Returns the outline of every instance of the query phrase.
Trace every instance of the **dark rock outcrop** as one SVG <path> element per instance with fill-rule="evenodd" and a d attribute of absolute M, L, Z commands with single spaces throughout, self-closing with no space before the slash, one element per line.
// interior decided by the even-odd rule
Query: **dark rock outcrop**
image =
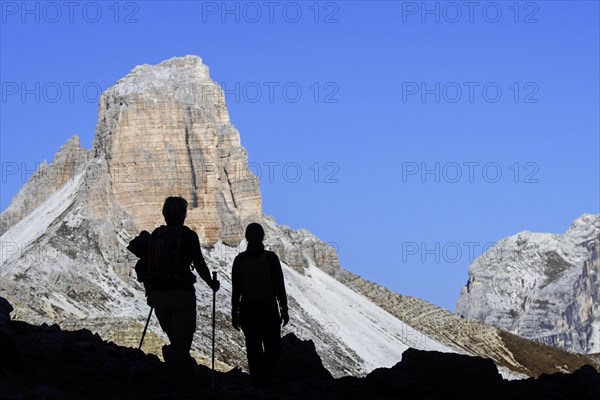
<path fill-rule="evenodd" d="M 315 348 L 314 343 L 310 340 L 304 341 L 292 334 L 287 334 L 282 343 L 282 358 L 279 365 L 279 374 L 281 379 L 287 381 L 333 380 L 333 376 L 323 365 L 322 361 Z"/>
<path fill-rule="evenodd" d="M 1 297 L 0 298 L 0 321 L 3 321 L 10 320 L 10 314 L 14 309 L 10 303 L 5 299 Z"/>
<path fill-rule="evenodd" d="M 293 333 L 283 337 L 284 354 L 280 365 L 280 377 L 272 394 L 266 398 L 295 399 L 521 399 L 533 400 L 566 399 L 596 400 L 600 398 L 600 375 L 593 367 L 585 366 L 571 374 L 543 374 L 537 379 L 532 378 L 520 381 L 504 381 L 491 360 L 463 355 L 411 349 L 404 352 L 402 361 L 391 368 L 377 369 L 364 378 L 349 377 L 334 379 L 324 367 L 312 342 L 299 340 Z M 140 353 L 136 359 L 136 349 L 121 347 L 106 341 L 87 330 L 63 331 L 56 325 L 34 326 L 24 322 L 5 319 L 0 330 L 0 398 L 5 399 L 106 399 L 179 398 L 173 391 L 165 366 L 156 356 Z M 212 399 L 247 399 L 260 398 L 258 393 L 251 388 L 249 377 L 237 368 L 226 373 L 216 372 L 216 391 L 210 391 L 211 371 L 207 367 L 197 366 L 195 370 L 197 386 L 197 398 Z M 0 310 L 10 309 L 10 304 L 0 297 Z"/>
<path fill-rule="evenodd" d="M 421 393 L 426 393 L 444 398 L 468 398 L 472 395 L 476 395 L 480 398 L 490 398 L 499 386 L 504 382 L 492 360 L 452 353 L 444 353 L 432 351 L 425 352 L 414 349 L 409 349 L 403 353 L 402 361 L 390 369 L 385 368 L 377 369 L 367 376 L 367 382 L 376 383 L 382 392 L 392 395 L 401 391 L 409 391 L 415 396 Z"/>

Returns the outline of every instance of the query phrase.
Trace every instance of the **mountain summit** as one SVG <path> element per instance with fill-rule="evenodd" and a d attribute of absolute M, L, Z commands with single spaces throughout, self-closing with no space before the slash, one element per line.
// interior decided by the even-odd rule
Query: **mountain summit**
<path fill-rule="evenodd" d="M 203 245 L 212 246 L 219 240 L 227 244 L 237 245 L 243 237 L 243 230 L 248 223 L 262 220 L 261 197 L 258 179 L 249 171 L 247 152 L 241 147 L 239 133 L 232 125 L 226 108 L 224 94 L 209 77 L 208 69 L 198 57 L 189 56 L 166 61 L 156 66 L 139 66 L 103 94 L 100 100 L 98 126 L 92 150 L 94 157 L 105 158 L 108 170 L 120 172 L 118 177 L 111 173 L 110 190 L 115 200 L 131 217 L 138 228 L 150 230 L 162 222 L 161 209 L 166 193 L 176 194 L 188 199 L 190 206 L 186 223 L 198 233 Z"/>
<path fill-rule="evenodd" d="M 458 312 L 465 317 L 488 323 L 524 337 L 570 351 L 581 353 L 600 353 L 600 261 L 598 255 L 600 251 L 600 215 L 585 214 L 574 221 L 565 233 L 559 235 L 524 231 L 500 241 L 470 266 L 468 283 L 462 290 L 457 306 Z"/>
<path fill-rule="evenodd" d="M 100 97 L 98 125 L 91 150 L 83 149 L 76 136 L 60 149 L 52 163 L 42 164 L 1 216 L 2 265 L 0 269 L 1 293 L 14 307 L 13 317 L 35 324 L 56 322 L 64 329 L 87 328 L 118 344 L 136 346 L 148 311 L 141 285 L 131 276 L 136 260 L 126 249 L 127 243 L 143 229 L 149 230 L 162 223 L 161 206 L 166 196 L 181 195 L 191 203 L 186 223 L 198 232 L 208 266 L 219 273 L 221 288 L 217 296 L 217 359 L 220 370 L 246 365 L 242 334 L 232 329 L 229 315 L 231 290 L 230 271 L 233 259 L 244 246 L 243 229 L 248 222 L 262 222 L 266 232 L 265 245 L 280 256 L 288 292 L 291 320 L 284 333 L 293 332 L 303 340 L 312 339 L 325 367 L 336 377 L 347 375 L 362 376 L 379 367 L 391 367 L 401 360 L 403 352 L 409 348 L 481 356 L 492 359 L 505 377 L 536 376 L 543 372 L 572 371 L 594 360 L 537 344 L 479 322 L 469 321 L 424 301 L 399 295 L 342 269 L 334 249 L 305 230 L 291 230 L 262 213 L 258 179 L 248 169 L 246 152 L 241 145 L 239 134 L 231 124 L 221 89 L 209 78 L 208 69 L 195 55 L 137 67 Z M 209 360 L 211 295 L 205 285 L 197 285 L 198 325 L 192 349 L 198 362 Z M 166 339 L 153 317 L 144 350 L 158 354 Z"/>

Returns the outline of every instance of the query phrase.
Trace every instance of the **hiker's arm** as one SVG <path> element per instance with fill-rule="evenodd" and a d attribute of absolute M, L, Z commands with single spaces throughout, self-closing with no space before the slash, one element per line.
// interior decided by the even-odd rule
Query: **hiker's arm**
<path fill-rule="evenodd" d="M 239 257 L 235 257 L 232 268 L 232 314 L 236 314 L 239 310 L 239 306 L 241 294 L 240 282 L 239 265 Z"/>
<path fill-rule="evenodd" d="M 192 259 L 194 268 L 200 277 L 212 288 L 213 286 L 213 281 L 208 267 L 204 259 L 202 254 L 199 240 L 197 235 L 194 231 L 193 234 L 194 236 L 191 244 L 192 246 Z"/>
<path fill-rule="evenodd" d="M 240 330 L 239 311 L 239 306 L 241 294 L 240 284 L 239 279 L 240 279 L 239 268 L 239 257 L 235 257 L 232 268 L 232 309 L 231 313 L 232 325 L 236 330 Z"/>
<path fill-rule="evenodd" d="M 272 252 L 271 260 L 270 261 L 272 266 L 273 278 L 273 282 L 276 296 L 280 306 L 282 313 L 287 313 L 288 309 L 286 292 L 283 274 L 281 265 L 278 256 Z"/>

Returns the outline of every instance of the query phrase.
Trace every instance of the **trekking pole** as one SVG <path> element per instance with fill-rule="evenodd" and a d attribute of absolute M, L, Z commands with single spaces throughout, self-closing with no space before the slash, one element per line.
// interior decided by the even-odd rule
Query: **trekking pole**
<path fill-rule="evenodd" d="M 153 307 L 151 307 L 150 310 L 145 326 L 142 337 L 141 338 L 139 346 L 135 356 L 132 368 L 130 372 L 129 379 L 128 377 L 127 387 L 129 387 L 135 368 L 139 354 L 141 351 L 142 346 L 147 330 L 151 317 L 153 311 Z"/>
<path fill-rule="evenodd" d="M 212 315 L 212 363 L 211 386 L 211 390 L 214 391 L 215 385 L 215 336 L 216 304 L 216 291 L 213 290 Z M 212 276 L 214 282 L 217 278 L 217 272 L 213 271 Z"/>

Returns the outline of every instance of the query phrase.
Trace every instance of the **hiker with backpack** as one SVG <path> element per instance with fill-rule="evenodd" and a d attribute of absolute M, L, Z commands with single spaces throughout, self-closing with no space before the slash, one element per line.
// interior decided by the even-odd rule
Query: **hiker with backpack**
<path fill-rule="evenodd" d="M 263 388 L 271 388 L 277 364 L 281 354 L 281 325 L 285 326 L 289 321 L 287 299 L 282 269 L 278 256 L 273 252 L 264 249 L 263 241 L 265 232 L 259 223 L 251 223 L 246 227 L 245 236 L 248 243 L 247 250 L 237 255 L 232 265 L 232 325 L 237 330 L 242 329 L 245 337 L 249 372 L 253 386 Z"/>
<path fill-rule="evenodd" d="M 219 281 L 212 278 L 202 254 L 198 235 L 184 224 L 187 208 L 187 201 L 181 197 L 172 196 L 165 200 L 162 211 L 166 224 L 157 228 L 150 234 L 144 231 L 127 246 L 133 253 L 141 257 L 136 266 L 137 278 L 145 285 L 148 304 L 153 307 L 160 325 L 169 338 L 170 344 L 163 346 L 162 351 L 165 362 L 174 375 L 178 391 L 188 391 L 192 389 L 194 381 L 193 370 L 195 363 L 189 354 L 196 326 L 196 302 L 194 285 L 196 278 L 192 271 L 192 267 L 214 292 L 218 291 L 220 286 Z"/>

